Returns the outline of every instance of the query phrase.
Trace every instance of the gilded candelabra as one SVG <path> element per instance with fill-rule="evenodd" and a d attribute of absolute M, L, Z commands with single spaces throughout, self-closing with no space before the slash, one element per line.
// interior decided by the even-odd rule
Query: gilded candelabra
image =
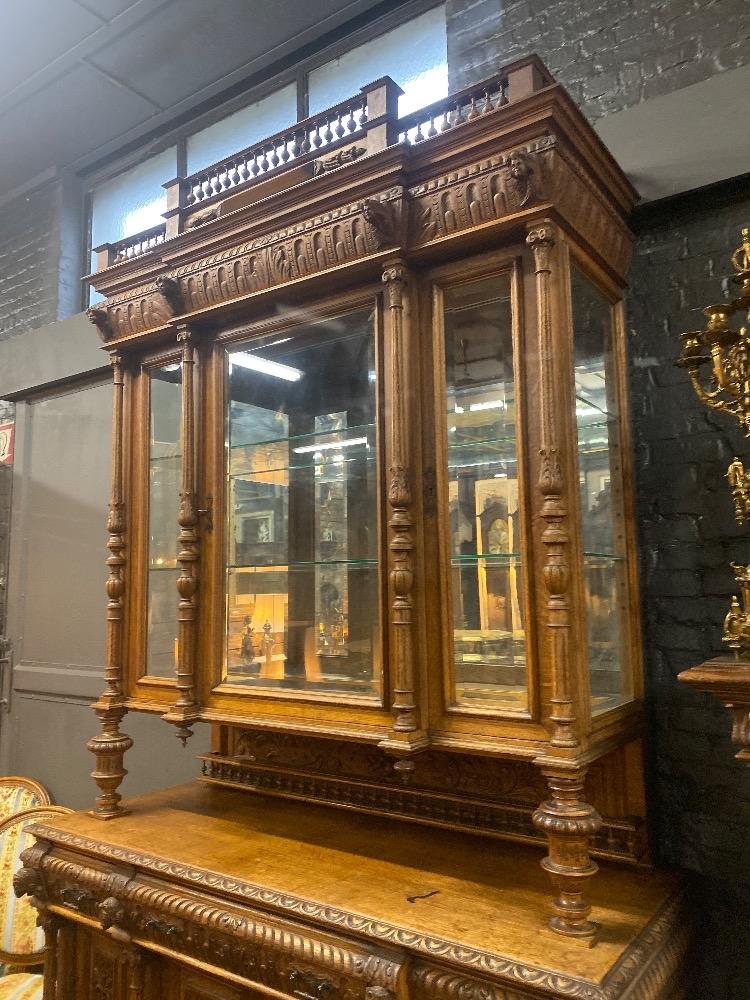
<path fill-rule="evenodd" d="M 735 273 L 733 280 L 740 288 L 740 296 L 727 302 L 708 306 L 703 310 L 708 319 L 705 329 L 687 332 L 681 335 L 682 352 L 677 364 L 687 370 L 698 398 L 710 408 L 729 413 L 738 420 L 746 437 L 750 437 L 750 329 L 747 324 L 735 329 L 729 320 L 740 314 L 750 325 L 750 228 L 742 231 L 742 243 L 730 257 Z M 736 659 L 750 659 L 750 566 L 733 563 L 732 568 L 741 593 L 741 598 L 734 596 L 724 623 L 723 639 Z M 736 521 L 741 524 L 750 519 L 750 475 L 739 458 L 735 457 L 728 468 L 727 477 L 732 490 Z"/>

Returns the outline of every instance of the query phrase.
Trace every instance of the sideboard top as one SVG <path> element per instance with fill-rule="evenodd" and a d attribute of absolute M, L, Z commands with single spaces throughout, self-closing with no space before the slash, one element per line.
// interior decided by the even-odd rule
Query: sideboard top
<path fill-rule="evenodd" d="M 483 839 L 309 804 L 227 790 L 195 783 L 161 791 L 128 801 L 131 814 L 107 825 L 83 812 L 34 827 L 36 836 L 75 853 L 91 854 L 200 891 L 354 935 L 480 972 L 505 975 L 529 985 L 536 976 L 541 983 L 551 976 L 601 985 L 657 912 L 666 918 L 679 883 L 673 876 L 606 867 L 592 888 L 593 914 L 608 930 L 594 949 L 585 949 L 565 938 L 540 931 L 539 916 L 548 892 L 537 849 L 494 842 L 488 859 L 488 843 Z M 599 995 L 571 990 L 573 996 Z"/>

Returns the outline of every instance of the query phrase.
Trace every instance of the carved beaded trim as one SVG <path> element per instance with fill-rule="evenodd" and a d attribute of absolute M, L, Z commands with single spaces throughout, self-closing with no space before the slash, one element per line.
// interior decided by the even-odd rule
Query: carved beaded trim
<path fill-rule="evenodd" d="M 96 854 L 97 858 L 137 867 L 152 873 L 189 884 L 205 892 L 212 890 L 298 916 L 390 946 L 405 949 L 487 977 L 503 979 L 512 984 L 551 991 L 576 1000 L 613 1000 L 622 996 L 623 987 L 636 983 L 643 970 L 645 957 L 678 927 L 683 899 L 678 894 L 667 902 L 604 989 L 593 983 L 512 960 L 445 939 L 433 937 L 360 914 L 344 910 L 129 849 L 103 843 L 40 824 L 31 828 L 31 833 L 43 840 Z M 178 916 L 181 923 L 194 918 L 200 923 L 203 940 L 225 933 L 260 942 L 264 947 L 309 956 L 312 939 L 302 929 L 262 922 L 255 914 L 233 914 L 227 906 L 213 900 L 182 896 L 170 890 L 143 884 L 119 874 L 98 871 L 54 856 L 44 844 L 43 851 L 24 853 L 24 864 L 32 864 L 44 873 L 51 898 L 55 895 L 49 882 L 59 878 L 71 886 L 92 885 L 101 888 L 101 896 L 112 896 L 114 887 L 120 901 L 148 909 L 148 920 L 165 915 Z M 398 974 L 399 962 L 375 955 L 366 961 L 378 959 L 383 966 L 370 967 L 370 983 L 377 979 L 390 985 Z M 652 975 L 666 976 L 677 967 L 671 962 L 681 954 L 680 948 L 669 947 L 648 969 Z M 324 942 L 318 953 L 320 962 L 331 961 L 335 953 L 341 956 L 358 954 Z M 96 917 L 96 907 L 100 901 L 93 893 L 78 906 Z M 226 953 L 220 949 L 212 953 L 221 964 L 226 962 Z M 156 929 L 142 922 L 139 926 L 146 931 Z M 634 1000 L 649 995 L 638 992 L 632 994 Z M 361 965 L 353 968 L 364 975 Z"/>

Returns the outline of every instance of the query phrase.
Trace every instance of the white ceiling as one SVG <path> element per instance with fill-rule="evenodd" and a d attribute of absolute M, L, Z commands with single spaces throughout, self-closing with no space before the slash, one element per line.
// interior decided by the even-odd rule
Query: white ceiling
<path fill-rule="evenodd" d="M 0 197 L 53 166 L 64 167 L 83 164 L 145 134 L 176 115 L 190 109 L 376 5 L 376 0 L 201 0 L 4 0 L 0 53 Z"/>

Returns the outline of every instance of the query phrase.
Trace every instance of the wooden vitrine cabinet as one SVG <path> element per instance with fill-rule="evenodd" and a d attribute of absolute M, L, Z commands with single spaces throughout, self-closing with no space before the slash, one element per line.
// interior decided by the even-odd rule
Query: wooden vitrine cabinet
<path fill-rule="evenodd" d="M 423 835 L 426 851 L 473 851 L 482 835 L 490 869 L 503 841 L 548 845 L 545 867 L 555 888 L 550 925 L 560 942 L 597 937 L 587 888 L 599 856 L 637 867 L 645 865 L 640 642 L 622 304 L 631 240 L 627 222 L 635 192 L 567 95 L 534 56 L 507 67 L 490 80 L 399 120 L 396 85 L 386 77 L 351 100 L 189 178 L 169 182 L 165 226 L 98 251 L 99 268 L 90 281 L 105 300 L 90 310 L 114 367 L 114 464 L 110 530 L 108 687 L 96 706 L 102 730 L 90 740 L 100 793 L 93 815 L 108 820 L 108 863 L 140 863 L 134 845 L 160 836 L 153 816 L 170 807 L 119 803 L 127 738 L 121 728 L 127 710 L 160 713 L 185 743 L 199 722 L 213 725 L 213 751 L 201 757 L 202 806 L 177 806 L 181 818 L 236 813 L 232 833 L 215 826 L 221 852 L 249 816 L 285 837 L 326 805 L 341 829 L 322 818 L 318 844 L 338 842 L 346 878 L 357 880 L 365 817 L 406 844 Z M 307 985 L 286 968 L 271 989 L 303 997 L 339 987 Z M 212 828 L 186 822 L 184 839 L 165 829 L 168 843 L 211 845 Z M 133 913 L 113 921 L 134 940 L 148 929 Z M 659 975 L 678 959 L 678 948 L 659 956 Z M 389 872 L 369 873 L 364 861 L 360 877 L 388 884 Z M 264 840 L 257 856 L 261 870 L 275 848 Z M 373 979 L 367 990 L 406 990 L 401 986 Z M 428 882 L 407 903 L 437 895 Z M 177 881 L 193 880 L 186 867 L 172 870 Z M 185 996 L 216 995 L 188 985 Z M 628 965 L 631 987 L 644 970 Z M 82 911 L 95 918 L 96 893 Z M 372 934 L 354 921 L 346 933 Z M 156 938 L 169 944 L 157 917 Z"/>

